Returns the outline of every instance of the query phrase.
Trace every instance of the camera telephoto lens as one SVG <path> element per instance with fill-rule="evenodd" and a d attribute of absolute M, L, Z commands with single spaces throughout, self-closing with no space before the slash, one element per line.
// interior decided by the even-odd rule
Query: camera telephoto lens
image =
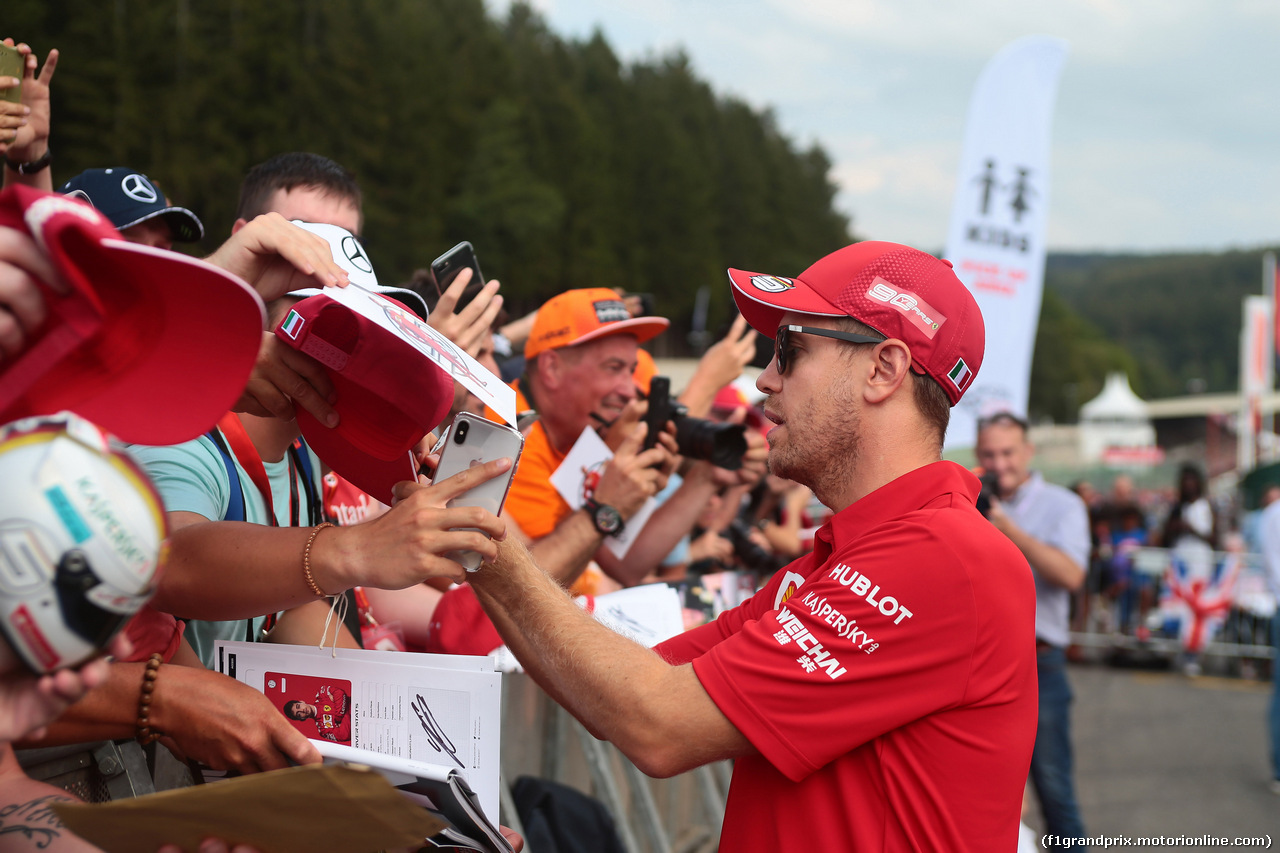
<path fill-rule="evenodd" d="M 455 443 L 460 445 L 464 443 L 469 430 L 469 426 L 468 422 L 460 419 L 455 430 Z"/>
<path fill-rule="evenodd" d="M 708 460 L 718 467 L 730 470 L 736 470 L 742 467 L 743 457 L 747 450 L 744 425 L 724 424 L 678 414 L 675 419 L 677 444 L 680 453 L 691 458 Z"/>

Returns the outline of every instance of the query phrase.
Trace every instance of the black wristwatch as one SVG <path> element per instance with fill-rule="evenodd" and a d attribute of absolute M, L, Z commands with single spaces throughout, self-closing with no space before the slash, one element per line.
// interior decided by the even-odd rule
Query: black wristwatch
<path fill-rule="evenodd" d="M 618 535 L 624 528 L 625 524 L 618 510 L 612 506 L 601 504 L 592 499 L 587 499 L 582 506 L 587 510 L 598 533 L 605 536 Z"/>
<path fill-rule="evenodd" d="M 52 157 L 51 148 L 47 147 L 45 154 L 35 160 L 26 162 L 16 162 L 10 159 L 6 155 L 5 160 L 6 165 L 14 171 L 22 175 L 30 175 L 38 173 L 50 165 Z"/>

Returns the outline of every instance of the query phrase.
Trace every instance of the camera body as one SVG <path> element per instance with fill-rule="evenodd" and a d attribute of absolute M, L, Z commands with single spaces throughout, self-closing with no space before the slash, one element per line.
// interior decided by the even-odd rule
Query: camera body
<path fill-rule="evenodd" d="M 987 471 L 980 476 L 981 489 L 976 501 L 976 507 L 983 516 L 989 518 L 991 502 L 998 494 L 998 479 L 994 472 Z"/>
<path fill-rule="evenodd" d="M 656 445 L 658 435 L 669 420 L 676 426 L 676 440 L 679 454 L 690 458 L 709 461 L 718 467 L 730 470 L 740 469 L 747 449 L 744 425 L 724 424 L 689 416 L 686 407 L 670 395 L 670 379 L 664 376 L 654 376 L 651 381 L 645 420 L 648 430 L 645 441 L 645 450 Z"/>
<path fill-rule="evenodd" d="M 751 528 L 745 520 L 740 517 L 734 519 L 724 531 L 724 535 L 731 542 L 736 560 L 745 568 L 759 575 L 767 577 L 786 565 L 789 561 L 774 554 L 763 548 L 752 539 L 750 534 Z"/>

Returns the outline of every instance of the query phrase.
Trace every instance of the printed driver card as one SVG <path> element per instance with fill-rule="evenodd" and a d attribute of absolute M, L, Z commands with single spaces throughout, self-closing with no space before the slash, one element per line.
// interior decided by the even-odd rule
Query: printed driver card
<path fill-rule="evenodd" d="M 352 684 L 349 680 L 269 671 L 264 674 L 264 693 L 297 730 L 308 738 L 321 738 L 345 745 L 351 745 L 352 714 L 351 709 Z"/>
<path fill-rule="evenodd" d="M 501 710 L 501 675 L 493 671 L 488 660 L 412 653 L 338 649 L 222 641 L 215 652 L 219 671 L 262 692 L 289 722 L 306 737 L 458 771 L 476 793 L 486 814 L 497 814 Z M 472 662 L 460 664 L 450 657 Z"/>
<path fill-rule="evenodd" d="M 594 430 L 587 426 L 549 480 L 572 510 L 578 510 L 593 495 L 604 468 L 613 457 L 613 453 Z M 637 513 L 627 520 L 621 533 L 604 538 L 605 544 L 618 559 L 624 559 L 637 535 L 659 504 L 653 498 L 649 498 Z"/>

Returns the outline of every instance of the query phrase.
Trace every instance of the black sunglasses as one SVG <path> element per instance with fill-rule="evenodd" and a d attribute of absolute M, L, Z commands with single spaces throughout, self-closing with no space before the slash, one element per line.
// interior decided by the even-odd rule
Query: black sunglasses
<path fill-rule="evenodd" d="M 807 334 L 832 338 L 851 343 L 864 344 L 881 343 L 885 338 L 845 332 L 815 327 L 807 327 L 796 325 L 782 325 L 777 330 L 775 336 L 775 357 L 779 375 L 785 374 L 788 368 L 789 336 L 794 333 Z"/>

